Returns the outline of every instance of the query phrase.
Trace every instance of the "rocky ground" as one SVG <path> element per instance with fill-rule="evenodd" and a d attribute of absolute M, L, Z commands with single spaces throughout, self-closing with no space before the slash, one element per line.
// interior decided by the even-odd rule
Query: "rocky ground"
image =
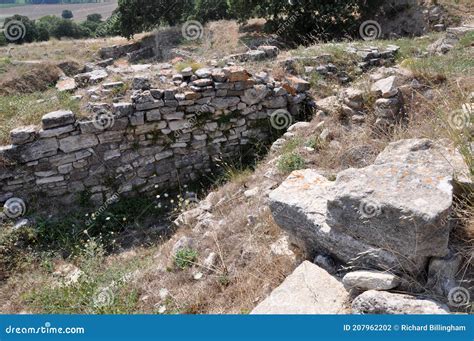
<path fill-rule="evenodd" d="M 473 49 L 474 27 L 462 26 L 418 38 L 316 45 L 287 51 L 263 44 L 248 52 L 236 51 L 219 60 L 200 60 L 180 50 L 166 62 L 135 63 L 129 60 L 139 53 L 156 53 L 142 45 L 123 48 L 132 52 L 118 52 L 86 65 L 82 71 L 62 74 L 57 85 L 58 91 L 73 96 L 84 116 L 91 115 L 89 102 L 117 103 L 148 82 L 179 87 L 193 75 L 197 81 L 203 69 L 231 65 L 244 65 L 267 83 L 299 76 L 311 84 L 311 120 L 287 123 L 285 134 L 275 141 L 264 158 L 247 170 L 229 163 L 221 165 L 226 181 L 214 183 L 200 200 L 177 205 L 172 219 L 173 233 L 170 237 L 148 238 L 147 242 L 132 246 L 118 245 L 111 254 L 96 236 L 89 238 L 79 252 L 65 258 L 55 253 L 35 249 L 34 222 L 22 220 L 4 224 L 0 246 L 17 266 L 5 273 L 0 289 L 1 312 L 148 313 L 237 313 L 386 314 L 472 312 L 473 279 L 472 153 Z M 159 203 L 181 199 L 160 197 Z"/>

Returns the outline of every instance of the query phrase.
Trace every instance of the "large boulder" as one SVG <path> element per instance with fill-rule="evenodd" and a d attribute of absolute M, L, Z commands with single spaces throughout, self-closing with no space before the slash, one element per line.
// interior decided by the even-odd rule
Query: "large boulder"
<path fill-rule="evenodd" d="M 348 307 L 349 295 L 342 284 L 338 280 L 316 265 L 306 260 L 290 275 L 286 278 L 282 284 L 278 287 L 262 302 L 250 313 L 255 314 L 343 314 L 348 313 Z"/>
<path fill-rule="evenodd" d="M 409 164 L 421 163 L 427 166 L 432 165 L 442 174 L 448 174 L 455 179 L 455 185 L 472 186 L 472 178 L 470 174 L 470 170 L 463 157 L 459 151 L 451 145 L 449 141 L 443 140 L 437 142 L 427 139 L 404 139 L 389 144 L 377 157 L 374 164 L 384 164 L 394 162 Z"/>
<path fill-rule="evenodd" d="M 307 253 L 314 256 L 318 254 L 328 254 L 345 263 L 386 269 L 391 268 L 397 268 L 399 264 L 395 255 L 382 249 L 371 245 L 362 240 L 358 240 L 345 233 L 340 232 L 330 227 L 327 223 L 327 201 L 333 198 L 333 185 L 335 184 L 313 170 L 308 169 L 295 171 L 276 189 L 269 194 L 270 205 L 273 216 L 278 225 L 288 232 Z"/>
<path fill-rule="evenodd" d="M 334 186 L 335 196 L 327 202 L 328 214 L 328 224 L 342 233 L 398 254 L 421 269 L 431 256 L 444 257 L 448 251 L 449 228 L 448 217 L 451 212 L 453 192 L 451 183 L 452 179 L 448 174 L 441 174 L 429 165 L 392 164 L 374 165 L 361 169 L 349 169 L 340 173 Z"/>
<path fill-rule="evenodd" d="M 390 293 L 385 291 L 370 290 L 365 292 L 356 298 L 352 303 L 352 313 L 355 314 L 450 314 L 449 308 L 441 304 L 431 300 L 418 298 L 414 296 Z"/>
<path fill-rule="evenodd" d="M 458 152 L 453 149 L 428 140 L 403 140 L 391 144 L 379 156 L 373 165 L 360 169 L 348 169 L 338 175 L 336 182 L 331 182 L 312 170 L 296 171 L 278 188 L 270 193 L 270 206 L 276 222 L 300 243 L 311 254 L 328 254 L 345 263 L 354 266 L 362 265 L 381 270 L 388 270 L 396 274 L 419 274 L 425 270 L 431 257 L 443 257 L 447 255 L 450 229 L 449 216 L 452 210 L 454 174 L 466 174 L 467 168 Z M 467 178 L 458 177 L 467 183 Z"/>
<path fill-rule="evenodd" d="M 448 218 L 452 210 L 454 175 L 465 167 L 455 168 L 455 165 L 463 163 L 461 155 L 453 150 L 449 153 L 447 147 L 443 147 L 429 140 L 412 139 L 399 141 L 389 145 L 376 160 L 375 164 L 362 169 L 349 169 L 339 173 L 335 186 L 334 198 L 328 201 L 328 224 L 334 228 L 357 239 L 361 239 L 371 244 L 398 254 L 401 261 L 413 264 L 417 268 L 421 269 L 425 267 L 429 258 L 447 256 L 450 227 Z"/>

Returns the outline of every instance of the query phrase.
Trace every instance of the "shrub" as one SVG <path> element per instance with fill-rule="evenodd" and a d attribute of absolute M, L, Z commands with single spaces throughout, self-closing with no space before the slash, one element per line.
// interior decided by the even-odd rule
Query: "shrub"
<path fill-rule="evenodd" d="M 71 19 L 73 18 L 73 14 L 71 10 L 66 10 L 68 9 L 64 10 L 63 9 L 61 16 L 64 19 Z"/>
<path fill-rule="evenodd" d="M 63 37 L 74 38 L 83 38 L 91 36 L 91 31 L 87 28 L 79 25 L 72 21 L 63 19 L 53 28 L 51 34 L 58 39 Z"/>
<path fill-rule="evenodd" d="M 27 255 L 30 250 L 30 246 L 35 243 L 36 237 L 35 231 L 29 227 L 23 227 L 15 230 L 2 226 L 0 229 L 0 281 L 3 280 L 16 270 L 22 267 L 23 264 L 27 262 Z"/>
<path fill-rule="evenodd" d="M 197 260 L 198 256 L 198 252 L 195 250 L 188 248 L 184 248 L 177 251 L 175 257 L 174 261 L 176 266 L 181 269 L 184 269 L 191 266 Z"/>
<path fill-rule="evenodd" d="M 101 23 L 102 21 L 102 15 L 98 13 L 95 13 L 87 15 L 86 20 L 87 21 Z"/>
<path fill-rule="evenodd" d="M 11 43 L 19 44 L 32 42 L 36 40 L 38 35 L 37 28 L 34 21 L 31 21 L 28 17 L 20 15 L 14 15 L 14 16 L 6 18 L 4 24 L 5 29 L 10 21 L 16 21 L 21 22 L 22 25 L 17 25 L 13 31 L 13 24 L 11 24 L 12 30 L 12 37 L 10 40 L 7 36 L 6 40 Z"/>

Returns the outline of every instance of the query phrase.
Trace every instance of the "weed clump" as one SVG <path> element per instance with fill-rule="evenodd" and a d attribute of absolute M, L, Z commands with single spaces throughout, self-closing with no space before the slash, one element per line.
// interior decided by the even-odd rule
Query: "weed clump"
<path fill-rule="evenodd" d="M 304 168 L 305 164 L 305 162 L 302 156 L 296 152 L 292 152 L 287 154 L 282 155 L 278 162 L 277 166 L 278 170 L 284 173 L 290 173 L 290 172 Z"/>
<path fill-rule="evenodd" d="M 191 266 L 197 260 L 198 256 L 198 252 L 195 250 L 188 248 L 185 248 L 178 250 L 175 255 L 175 264 L 179 269 L 183 270 Z"/>

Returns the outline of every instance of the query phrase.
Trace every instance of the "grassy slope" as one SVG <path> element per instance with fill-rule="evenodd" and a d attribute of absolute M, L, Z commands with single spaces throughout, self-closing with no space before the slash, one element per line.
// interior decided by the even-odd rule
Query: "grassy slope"
<path fill-rule="evenodd" d="M 267 210 L 255 208 L 265 207 L 264 198 L 246 199 L 242 194 L 243 188 L 252 188 L 262 183 L 265 174 L 277 156 L 283 155 L 285 160 L 274 180 L 279 183 L 291 170 L 306 167 L 318 168 L 331 179 L 338 170 L 352 166 L 357 167 L 363 166 L 346 150 L 335 149 L 326 144 L 320 144 L 314 129 L 309 129 L 287 144 L 280 153 L 270 155 L 258 165 L 255 172 L 228 169 L 228 184 L 217 187 L 217 198 L 234 198 L 211 212 L 217 220 L 225 220 L 222 228 L 205 237 L 203 233 L 192 232 L 190 226 L 181 228 L 175 238 L 168 242 L 156 238 L 142 247 L 135 247 L 124 253 L 121 247 L 111 248 L 119 254 L 108 253 L 115 238 L 105 238 L 99 234 L 76 238 L 67 231 L 84 231 L 85 217 L 61 222 L 61 229 L 53 222 L 45 223 L 43 231 L 62 230 L 62 236 L 22 236 L 21 240 L 64 240 L 51 251 L 32 246 L 29 250 L 19 250 L 7 243 L 12 241 L 6 233 L 0 236 L 0 247 L 10 246 L 16 252 L 11 252 L 16 267 L 12 276 L 0 284 L 0 302 L 6 302 L 0 308 L 1 312 L 86 313 L 128 313 L 135 312 L 158 313 L 246 313 L 290 272 L 295 264 L 290 257 L 276 257 L 268 253 L 269 246 L 282 236 Z M 436 39 L 437 34 L 421 39 L 402 39 L 395 41 L 377 41 L 370 44 L 397 44 L 402 47 L 398 62 L 412 70 L 420 81 L 432 90 L 432 100 L 419 93 L 410 99 L 408 108 L 410 124 L 399 127 L 393 135 L 375 138 L 366 130 L 348 133 L 334 117 L 327 122 L 335 138 L 343 145 L 353 145 L 353 141 L 371 151 L 363 162 L 368 162 L 388 143 L 393 140 L 412 137 L 449 138 L 459 145 L 467 143 L 466 137 L 451 128 L 448 123 L 451 114 L 458 112 L 469 96 L 474 91 L 472 37 L 465 38 L 461 47 L 444 56 L 417 58 L 428 44 Z M 18 124 L 36 123 L 44 112 L 73 104 L 62 97 L 30 110 L 38 99 L 58 96 L 53 89 L 47 92 L 0 99 L 1 125 L 4 140 L 10 128 Z M 196 268 L 176 269 L 169 249 L 180 235 L 193 236 L 198 242 L 195 249 L 199 263 L 210 249 L 220 254 L 217 267 L 200 282 L 193 279 Z M 242 48 L 239 34 L 231 34 L 232 38 L 219 36 L 205 40 L 203 46 L 190 46 L 200 54 L 222 45 L 221 53 Z M 83 274 L 78 282 L 71 286 L 59 286 L 63 278 L 52 273 L 64 262 L 64 249 L 74 250 L 66 260 L 82 269 Z M 344 52 L 345 44 L 335 44 L 291 51 L 295 55 L 312 55 L 322 52 L 331 52 L 341 64 L 349 62 Z M 462 215 L 464 228 L 459 239 L 474 238 L 472 209 Z M 100 219 L 101 223 L 108 224 L 106 217 L 112 214 L 122 217 L 134 216 L 130 207 L 109 208 Z M 41 50 L 18 48 L 18 57 L 24 59 L 41 58 Z M 95 299 L 104 289 L 114 297 L 107 306 L 99 305 Z M 59 56 L 70 54 L 77 42 L 56 42 L 61 46 Z M 172 294 L 165 299 L 159 298 L 159 291 L 166 287 Z M 257 222 L 249 226 L 247 218 L 250 214 Z M 0 63 L 0 69 L 8 69 L 8 60 Z M 269 68 L 273 65 L 255 64 L 255 68 Z M 314 147 L 316 152 L 308 152 L 304 146 Z M 148 218 L 158 217 L 158 213 L 150 213 Z M 367 81 L 362 77 L 357 81 L 362 84 Z M 328 95 L 335 91 L 328 86 Z M 164 305 L 168 307 L 166 311 L 159 309 Z M 222 30 L 222 22 L 215 26 Z M 313 120 L 313 128 L 320 122 Z"/>

